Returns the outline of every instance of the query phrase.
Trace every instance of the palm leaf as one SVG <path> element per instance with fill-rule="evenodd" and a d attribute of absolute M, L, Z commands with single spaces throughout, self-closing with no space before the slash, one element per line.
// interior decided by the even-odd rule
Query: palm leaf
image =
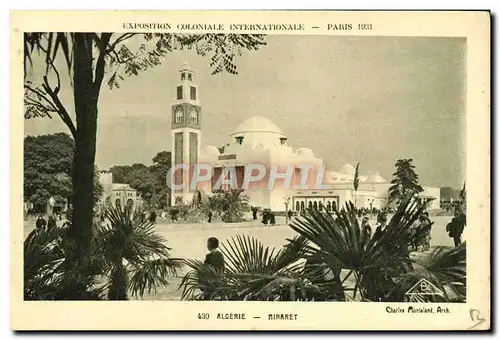
<path fill-rule="evenodd" d="M 221 249 L 225 258 L 225 270 L 219 271 L 199 261 L 192 260 L 185 262 L 193 269 L 185 275 L 181 284 L 183 288 L 183 299 L 199 298 L 208 299 L 243 300 L 294 300 L 305 295 L 305 291 L 320 289 L 308 281 L 305 275 L 303 261 L 300 263 L 302 256 L 308 251 L 304 247 L 308 241 L 301 237 L 294 237 L 285 247 L 278 251 L 276 249 L 267 247 L 255 238 L 239 235 L 222 244 Z"/>
<path fill-rule="evenodd" d="M 126 296 L 126 291 L 130 291 L 134 297 L 142 297 L 147 293 L 156 292 L 156 289 L 167 285 L 169 276 L 177 275 L 177 271 L 182 267 L 182 260 L 169 257 L 171 248 L 166 246 L 166 239 L 157 233 L 154 225 L 145 216 L 142 209 L 123 208 L 119 205 L 115 207 L 109 207 L 103 212 L 108 223 L 104 223 L 96 232 L 96 244 L 97 252 L 101 258 L 98 262 L 103 274 L 107 275 L 114 282 L 109 288 L 121 287 L 121 291 L 117 291 L 115 296 L 120 297 Z"/>
<path fill-rule="evenodd" d="M 451 292 L 455 296 L 453 300 L 464 301 L 466 296 L 466 242 L 456 247 L 451 249 L 441 246 L 434 249 L 428 256 L 421 258 L 417 258 L 413 260 L 415 270 L 408 275 L 419 278 L 426 278 L 444 292 L 446 300 L 452 300 L 447 292 Z"/>
<path fill-rule="evenodd" d="M 362 298 L 377 301 L 382 297 L 385 297 L 393 282 L 392 277 L 408 271 L 409 255 L 408 247 L 413 243 L 413 237 L 410 229 L 423 209 L 416 201 L 411 198 L 403 201 L 385 229 L 371 235 L 367 230 L 363 230 L 358 222 L 354 205 L 350 202 L 340 211 L 335 221 L 329 213 L 312 210 L 305 216 L 295 219 L 291 224 L 291 228 L 311 243 L 308 247 L 311 252 L 317 249 L 316 256 L 335 272 L 342 270 L 354 271 L 357 287 L 363 295 Z"/>
<path fill-rule="evenodd" d="M 131 276 L 128 288 L 131 292 L 133 296 L 142 298 L 146 292 L 149 294 L 152 292 L 156 294 L 157 288 L 165 287 L 169 283 L 167 279 L 170 276 L 176 276 L 178 272 L 182 267 L 183 263 L 181 259 L 169 258 L 163 258 L 143 262 L 139 267 L 134 267 L 131 271 Z"/>
<path fill-rule="evenodd" d="M 23 257 L 24 259 L 24 291 L 25 299 L 34 299 L 38 300 L 55 299 L 56 295 L 59 290 L 64 272 L 62 266 L 64 259 L 64 253 L 61 247 L 61 239 L 64 235 L 65 229 L 61 228 L 52 228 L 54 229 L 33 230 L 24 241 Z"/>

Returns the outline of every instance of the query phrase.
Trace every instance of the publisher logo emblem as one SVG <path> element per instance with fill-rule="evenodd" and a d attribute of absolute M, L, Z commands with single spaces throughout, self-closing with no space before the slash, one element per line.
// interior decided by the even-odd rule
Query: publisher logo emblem
<path fill-rule="evenodd" d="M 428 296 L 433 296 L 435 295 L 444 297 L 444 292 L 433 284 L 424 278 L 422 278 L 413 286 L 405 293 L 405 296 L 411 300 L 417 297 Z"/>

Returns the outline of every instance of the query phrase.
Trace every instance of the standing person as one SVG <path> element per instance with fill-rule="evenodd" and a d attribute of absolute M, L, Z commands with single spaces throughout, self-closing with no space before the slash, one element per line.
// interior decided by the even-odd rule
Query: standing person
<path fill-rule="evenodd" d="M 455 246 L 455 247 L 459 246 L 462 242 L 462 239 L 461 239 L 464 229 L 466 225 L 466 218 L 465 214 L 464 214 L 458 210 L 455 212 L 455 216 L 452 220 L 451 222 L 447 227 L 448 232 L 449 230 L 449 236 L 453 238 Z"/>
<path fill-rule="evenodd" d="M 433 223 L 430 220 L 428 216 L 424 213 L 419 216 L 418 222 L 414 223 L 412 230 L 413 234 L 413 248 L 419 251 L 426 251 L 430 249 L 431 229 Z"/>
<path fill-rule="evenodd" d="M 271 226 L 275 225 L 276 221 L 275 220 L 275 216 L 274 212 L 270 211 L 269 214 L 269 221 Z"/>
<path fill-rule="evenodd" d="M 264 209 L 262 213 L 262 223 L 265 225 L 269 224 L 268 223 L 269 218 L 269 214 L 268 209 Z"/>
<path fill-rule="evenodd" d="M 57 227 L 56 222 L 56 218 L 55 220 L 54 216 L 49 216 L 47 224 L 47 228 L 48 230 L 52 230 L 52 229 Z"/>
<path fill-rule="evenodd" d="M 383 231 L 384 231 L 386 227 L 386 223 L 387 219 L 386 215 L 384 212 L 380 212 L 377 217 L 377 226 L 375 231 L 373 235 L 373 239 L 374 241 L 379 239 L 382 237 Z"/>
<path fill-rule="evenodd" d="M 252 208 L 253 221 L 256 221 L 257 219 L 257 208 L 253 207 Z"/>
<path fill-rule="evenodd" d="M 369 218 L 368 216 L 364 216 L 362 220 L 361 226 L 362 234 L 362 245 L 363 249 L 364 249 L 371 239 L 372 232 L 371 227 L 369 223 Z"/>
<path fill-rule="evenodd" d="M 287 213 L 288 218 L 289 222 L 293 216 L 293 212 L 289 209 Z"/>
<path fill-rule="evenodd" d="M 211 210 L 208 212 L 208 223 L 211 223 L 213 214 Z"/>
<path fill-rule="evenodd" d="M 369 218 L 368 216 L 364 216 L 362 220 L 361 227 L 363 228 L 367 226 L 367 228 L 368 226 L 371 230 L 369 222 Z"/>
<path fill-rule="evenodd" d="M 150 213 L 149 220 L 151 223 L 155 223 L 156 221 L 156 213 L 155 211 L 151 211 Z"/>
<path fill-rule="evenodd" d="M 225 264 L 224 261 L 224 257 L 222 253 L 219 249 L 219 240 L 215 237 L 210 237 L 207 241 L 207 248 L 209 251 L 205 258 L 204 264 L 213 267 L 216 271 L 223 272 Z M 209 279 L 207 281 L 203 280 L 200 282 L 202 287 L 201 290 L 203 293 L 203 300 L 210 300 L 212 295 L 218 284 L 217 280 Z"/>
<path fill-rule="evenodd" d="M 219 240 L 215 237 L 210 237 L 207 241 L 207 248 L 210 252 L 206 255 L 204 263 L 210 265 L 216 269 L 219 270 L 223 270 L 224 268 L 224 257 L 222 253 L 219 249 Z"/>
<path fill-rule="evenodd" d="M 385 229 L 387 221 L 387 218 L 385 213 L 384 212 L 380 212 L 377 217 L 377 226 L 376 231 L 380 231 L 381 232 Z"/>
<path fill-rule="evenodd" d="M 42 215 L 39 215 L 36 221 L 36 228 L 37 230 L 41 230 L 45 228 L 46 224 L 46 222 Z"/>
<path fill-rule="evenodd" d="M 424 220 L 425 224 L 423 227 L 425 236 L 424 243 L 424 251 L 426 251 L 430 249 L 431 232 L 432 226 L 435 223 L 433 222 L 432 222 L 429 216 L 429 214 L 426 210 L 426 212 L 424 212 Z"/>

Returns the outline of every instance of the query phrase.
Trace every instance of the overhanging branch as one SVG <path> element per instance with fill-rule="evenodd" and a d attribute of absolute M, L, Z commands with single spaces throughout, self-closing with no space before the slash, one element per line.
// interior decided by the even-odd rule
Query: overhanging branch
<path fill-rule="evenodd" d="M 104 50 L 105 54 L 112 52 L 118 44 L 128 39 L 129 39 L 135 35 L 137 34 L 135 33 L 126 33 L 117 38 L 113 43 L 109 44 L 109 46 L 105 51 Z"/>
<path fill-rule="evenodd" d="M 48 82 L 47 76 L 44 76 L 44 84 L 42 85 L 44 89 L 54 102 L 55 106 L 57 109 L 56 111 L 62 120 L 67 126 L 70 130 L 74 138 L 76 138 L 76 130 L 75 126 L 68 113 L 64 106 L 60 100 L 57 93 L 51 88 Z"/>
<path fill-rule="evenodd" d="M 57 85 L 55 89 L 54 88 L 54 92 L 57 96 L 60 90 L 60 75 L 57 69 L 54 64 L 54 62 L 50 56 L 51 48 L 51 38 L 49 38 L 48 44 L 48 48 L 46 50 L 42 45 L 42 44 L 39 45 L 39 49 L 43 51 L 46 55 L 46 72 L 45 77 L 47 77 L 49 72 L 49 70 L 51 67 L 54 71 L 56 75 L 57 79 Z M 49 37 L 52 37 L 52 35 L 49 35 Z"/>
<path fill-rule="evenodd" d="M 39 98 L 44 100 L 48 105 L 48 107 L 47 107 L 41 103 L 39 104 L 44 107 L 45 107 L 51 111 L 57 111 L 57 108 L 56 108 L 54 103 L 46 96 L 46 94 L 37 89 L 35 89 L 26 84 L 25 83 L 24 88 L 34 94 Z"/>
<path fill-rule="evenodd" d="M 99 55 L 96 64 L 95 76 L 94 81 L 94 87 L 96 91 L 96 95 L 98 94 L 104 77 L 105 67 L 105 63 L 106 47 L 107 47 L 112 35 L 111 33 L 102 33 L 99 42 Z"/>

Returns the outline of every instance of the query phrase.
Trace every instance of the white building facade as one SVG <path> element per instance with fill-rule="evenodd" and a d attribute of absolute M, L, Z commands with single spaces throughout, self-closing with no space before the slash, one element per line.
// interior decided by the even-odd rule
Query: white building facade
<path fill-rule="evenodd" d="M 183 164 L 192 167 L 198 162 L 201 149 L 201 104 L 199 98 L 198 87 L 194 82 L 194 73 L 189 65 L 186 63 L 180 67 L 180 81 L 176 88 L 176 98 L 171 107 L 171 115 L 172 167 Z M 190 186 L 186 186 L 182 189 L 176 190 L 172 190 L 171 201 L 172 205 L 191 201 L 195 190 L 190 188 Z M 188 182 L 189 173 L 185 169 L 181 169 L 175 172 L 173 181 L 178 184 Z"/>
<path fill-rule="evenodd" d="M 189 165 L 190 169 L 198 162 L 202 164 L 210 164 L 213 168 L 212 180 L 199 183 L 194 189 L 188 184 L 181 190 L 172 191 L 172 205 L 192 202 L 194 191 L 199 190 L 209 195 L 218 187 L 217 182 L 220 178 L 229 179 L 234 176 L 233 180 L 238 188 L 244 188 L 250 204 L 255 207 L 268 208 L 274 211 L 284 211 L 288 209 L 296 211 L 314 206 L 320 210 L 334 210 L 349 201 L 356 202 L 356 207 L 381 208 L 387 205 L 390 183 L 375 172 L 360 175 L 358 189 L 355 193 L 353 185 L 355 169 L 352 165 L 346 164 L 336 171 L 327 168 L 322 159 L 315 156 L 312 150 L 304 147 L 294 149 L 289 145 L 287 137 L 277 125 L 265 117 L 253 117 L 242 122 L 229 136 L 228 144 L 221 148 L 211 145 L 200 148 L 201 134 L 201 106 L 196 92 L 197 87 L 192 85 L 193 73 L 188 65 L 182 65 L 181 70 L 181 84 L 177 89 L 177 98 L 172 107 L 172 168 L 181 163 Z M 428 205 L 428 209 L 439 209 L 440 195 L 440 188 L 424 187 L 424 192 L 419 196 L 430 201 Z M 252 168 L 254 164 L 263 165 L 267 170 L 264 178 L 245 187 L 245 177 L 249 174 L 255 175 Z M 272 181 L 271 190 L 269 176 L 273 171 L 282 174 L 289 172 L 290 184 L 282 179 Z M 186 174 L 177 169 L 175 175 L 179 181 L 181 172 L 183 181 L 188 181 Z M 305 184 L 302 178 L 305 166 L 309 171 Z M 221 185 L 222 189 L 231 188 Z M 193 86 L 195 95 L 193 99 Z"/>
<path fill-rule="evenodd" d="M 99 171 L 99 181 L 103 188 L 103 193 L 99 203 L 102 207 L 111 205 L 114 206 L 118 205 L 122 207 L 128 206 L 133 208 L 138 207 L 142 205 L 142 199 L 136 189 L 132 188 L 129 184 L 117 183 L 113 183 L 113 173 L 106 171 Z"/>

